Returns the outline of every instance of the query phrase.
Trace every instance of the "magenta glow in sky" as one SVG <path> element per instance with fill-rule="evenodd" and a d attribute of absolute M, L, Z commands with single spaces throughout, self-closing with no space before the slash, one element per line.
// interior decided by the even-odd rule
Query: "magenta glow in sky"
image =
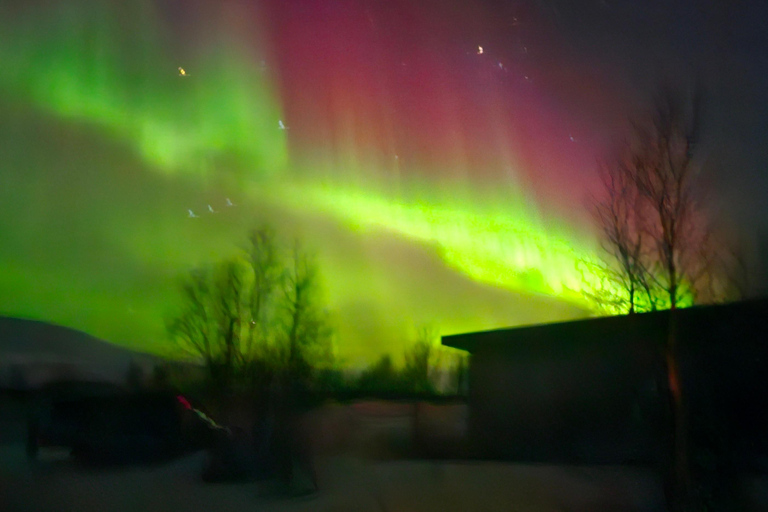
<path fill-rule="evenodd" d="M 41 1 L 0 5 L 0 114 L 0 156 L 4 164 L 0 202 L 2 313 L 59 322 L 116 342 L 155 350 L 163 339 L 163 316 L 176 299 L 174 280 L 194 265 L 215 260 L 237 249 L 249 227 L 268 221 L 287 237 L 300 236 L 316 249 L 325 271 L 329 299 L 338 319 L 340 343 L 351 360 L 402 345 L 418 325 L 434 323 L 445 333 L 571 318 L 588 313 L 574 280 L 574 261 L 595 254 L 584 202 L 594 183 L 595 160 L 605 157 L 665 65 L 681 75 L 684 63 L 706 62 L 705 75 L 719 77 L 714 115 L 733 120 L 731 128 L 751 133 L 762 124 L 757 83 L 763 68 L 746 65 L 755 60 L 707 28 L 710 19 L 686 15 L 686 8 L 624 2 L 509 1 L 505 2 L 415 1 L 152 1 L 122 2 L 75 0 L 54 3 Z M 762 182 L 741 188 L 739 205 L 746 213 L 765 187 Z M 743 84 L 730 83 L 725 77 L 742 76 Z M 732 101 L 736 89 L 747 103 Z"/>

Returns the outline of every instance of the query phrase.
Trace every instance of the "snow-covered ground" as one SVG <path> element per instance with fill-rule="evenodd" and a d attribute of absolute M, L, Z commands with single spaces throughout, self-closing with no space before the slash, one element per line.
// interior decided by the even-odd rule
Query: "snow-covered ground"
<path fill-rule="evenodd" d="M 199 477 L 205 454 L 196 454 L 161 466 L 102 470 L 91 470 L 79 467 L 69 460 L 52 459 L 29 465 L 25 459 L 22 445 L 0 446 L 0 509 L 8 512 L 23 511 L 168 511 L 172 512 L 250 510 L 277 511 L 299 510 L 346 511 L 521 511 L 618 511 L 663 510 L 662 494 L 653 476 L 641 471 L 624 468 L 572 468 L 491 463 L 477 463 L 410 461 L 377 462 L 347 455 L 325 456 L 316 462 L 321 492 L 313 498 L 277 498 L 270 494 L 270 486 L 266 483 L 226 484 L 203 484 Z"/>
<path fill-rule="evenodd" d="M 0 449 L 0 510 L 5 512 L 28 511 L 74 512 L 105 511 L 227 511 L 231 510 L 356 512 L 377 511 L 463 511 L 591 511 L 663 511 L 663 498 L 658 480 L 650 471 L 633 468 L 579 468 L 556 466 L 538 466 L 493 462 L 430 461 L 396 459 L 397 450 L 383 454 L 381 446 L 409 433 L 412 407 L 359 404 L 355 406 L 333 406 L 312 418 L 318 446 L 316 461 L 320 492 L 312 498 L 277 498 L 269 483 L 221 484 L 204 484 L 200 477 L 206 454 L 199 453 L 158 466 L 116 468 L 96 470 L 80 467 L 59 453 L 31 465 L 26 461 L 22 441 L 6 438 Z"/>

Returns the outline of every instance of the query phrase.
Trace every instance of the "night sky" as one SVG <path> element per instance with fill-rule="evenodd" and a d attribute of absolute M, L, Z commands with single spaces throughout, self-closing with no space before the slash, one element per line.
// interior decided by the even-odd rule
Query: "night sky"
<path fill-rule="evenodd" d="M 121 344 L 152 351 L 165 350 L 164 319 L 177 303 L 176 282 L 189 268 L 233 254 L 253 226 L 270 222 L 287 242 L 298 236 L 317 253 L 337 328 L 340 354 L 352 363 L 404 345 L 419 325 L 435 324 L 443 334 L 580 317 L 593 312 L 580 293 L 583 282 L 575 263 L 596 258 L 598 248 L 585 204 L 596 188 L 596 161 L 608 158 L 658 83 L 689 84 L 698 79 L 707 90 L 705 131 L 701 141 L 702 178 L 713 218 L 755 243 L 767 233 L 768 153 L 768 8 L 760 2 L 628 0 L 561 1 L 345 0 L 199 1 L 38 0 L 0 4 L 0 313 L 57 322 Z"/>

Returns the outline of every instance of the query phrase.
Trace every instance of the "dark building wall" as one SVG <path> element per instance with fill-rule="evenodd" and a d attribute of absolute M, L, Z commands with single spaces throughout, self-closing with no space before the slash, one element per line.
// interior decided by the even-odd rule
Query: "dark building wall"
<path fill-rule="evenodd" d="M 611 462 L 653 460 L 659 448 L 661 408 L 658 399 L 658 359 L 655 346 L 651 343 L 620 346 L 615 343 L 591 342 L 580 344 L 575 340 L 570 340 L 574 345 L 558 353 L 550 350 L 526 350 L 521 353 L 481 347 L 472 356 L 470 375 L 470 432 L 478 448 L 484 455 L 535 461 Z"/>
<path fill-rule="evenodd" d="M 768 308 L 756 308 L 757 301 L 742 309 L 731 309 L 711 319 L 702 316 L 684 325 L 682 335 L 686 343 L 682 352 L 684 386 L 687 391 L 692 438 L 699 448 L 698 455 L 702 463 L 707 464 L 710 459 L 717 458 L 721 467 L 768 473 Z"/>
<path fill-rule="evenodd" d="M 545 462 L 598 463 L 659 462 L 668 452 L 670 437 L 669 408 L 663 352 L 669 333 L 668 312 L 593 320 L 459 336 L 446 344 L 471 350 L 470 383 L 470 434 L 481 456 Z M 727 458 L 740 467 L 767 468 L 768 440 L 768 301 L 757 301 L 730 306 L 717 306 L 678 311 L 676 333 L 681 349 L 682 385 L 689 403 L 691 433 L 696 444 L 696 456 Z"/>

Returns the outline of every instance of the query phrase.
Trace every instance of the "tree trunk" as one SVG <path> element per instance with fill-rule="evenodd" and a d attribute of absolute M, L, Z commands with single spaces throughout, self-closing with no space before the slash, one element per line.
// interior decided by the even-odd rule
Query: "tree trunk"
<path fill-rule="evenodd" d="M 675 330 L 671 327 L 675 327 L 675 322 L 673 319 L 673 313 L 676 309 L 677 304 L 678 282 L 678 275 L 676 266 L 672 255 L 668 265 L 667 271 L 669 278 L 669 287 L 668 291 L 670 299 L 670 308 L 671 312 L 670 321 L 670 337 L 669 342 L 674 342 Z"/>
<path fill-rule="evenodd" d="M 668 329 L 665 354 L 671 417 L 671 448 L 666 470 L 666 492 L 669 512 L 691 512 L 701 510 L 697 505 L 696 495 L 690 467 L 689 452 L 689 435 L 687 411 L 680 367 L 676 309 L 669 310 Z"/>

